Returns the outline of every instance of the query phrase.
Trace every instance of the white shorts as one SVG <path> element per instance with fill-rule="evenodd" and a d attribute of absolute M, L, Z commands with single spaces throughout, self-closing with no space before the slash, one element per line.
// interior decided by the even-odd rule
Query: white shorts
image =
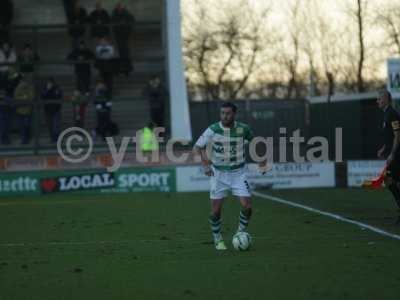
<path fill-rule="evenodd" d="M 231 190 L 233 195 L 240 197 L 251 197 L 251 192 L 249 184 L 247 180 L 246 171 L 245 167 L 230 171 L 224 171 L 218 170 L 213 167 L 214 176 L 210 177 L 210 199 L 221 199 L 225 197 L 227 191 Z"/>

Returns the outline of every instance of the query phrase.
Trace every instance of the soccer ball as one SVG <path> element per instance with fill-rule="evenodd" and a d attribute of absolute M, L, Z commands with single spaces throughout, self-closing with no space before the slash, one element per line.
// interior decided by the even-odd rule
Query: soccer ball
<path fill-rule="evenodd" d="M 251 244 L 251 235 L 246 232 L 237 232 L 233 237 L 232 242 L 234 249 L 238 250 L 239 251 L 244 251 L 249 249 Z"/>

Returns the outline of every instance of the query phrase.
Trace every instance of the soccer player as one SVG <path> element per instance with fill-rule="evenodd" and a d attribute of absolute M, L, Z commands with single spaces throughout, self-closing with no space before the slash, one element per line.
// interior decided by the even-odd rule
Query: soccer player
<path fill-rule="evenodd" d="M 400 115 L 392 106 L 392 98 L 390 92 L 386 91 L 381 91 L 378 96 L 377 103 L 379 108 L 384 111 L 383 122 L 383 135 L 384 145 L 379 149 L 377 154 L 379 158 L 386 159 L 386 169 L 387 167 L 385 183 L 393 195 L 400 213 L 400 147 L 399 149 L 400 141 Z M 395 224 L 400 224 L 400 215 L 399 216 Z"/>
<path fill-rule="evenodd" d="M 210 184 L 211 214 L 209 218 L 215 245 L 217 250 L 227 250 L 221 234 L 222 221 L 221 216 L 223 201 L 227 191 L 231 190 L 233 195 L 238 197 L 241 205 L 241 209 L 239 217 L 239 222 L 238 231 L 246 231 L 252 213 L 251 196 L 250 187 L 245 174 L 245 144 L 249 142 L 254 138 L 248 125 L 235 121 L 237 107 L 229 101 L 221 105 L 220 114 L 220 122 L 215 123 L 207 128 L 197 141 L 194 147 L 194 153 L 201 156 L 202 164 L 206 175 L 210 177 Z M 259 164 L 261 171 L 265 172 L 266 168 L 266 161 Z"/>

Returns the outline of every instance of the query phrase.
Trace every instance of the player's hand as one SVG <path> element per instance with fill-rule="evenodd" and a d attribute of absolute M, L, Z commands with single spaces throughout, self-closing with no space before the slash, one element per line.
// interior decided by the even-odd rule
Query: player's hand
<path fill-rule="evenodd" d="M 213 176 L 214 175 L 213 171 L 210 166 L 205 166 L 204 169 L 204 174 L 209 177 Z"/>
<path fill-rule="evenodd" d="M 214 176 L 214 174 L 212 170 L 207 170 L 209 171 L 205 171 L 205 175 L 209 177 Z"/>
<path fill-rule="evenodd" d="M 264 162 L 259 163 L 258 167 L 260 172 L 261 172 L 262 175 L 264 175 L 271 169 L 270 165 L 269 167 L 266 161 Z"/>
<path fill-rule="evenodd" d="M 203 161 L 204 174 L 209 177 L 214 175 L 213 171 L 211 167 L 211 162 L 209 161 L 205 161 L 204 163 Z"/>
<path fill-rule="evenodd" d="M 383 156 L 384 148 L 382 148 L 378 150 L 377 155 L 378 158 L 383 158 Z"/>

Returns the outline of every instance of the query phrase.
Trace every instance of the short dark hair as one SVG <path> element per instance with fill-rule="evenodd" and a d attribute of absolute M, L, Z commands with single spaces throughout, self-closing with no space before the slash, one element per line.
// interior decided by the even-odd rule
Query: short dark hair
<path fill-rule="evenodd" d="M 55 78 L 51 76 L 49 77 L 48 77 L 46 81 L 47 83 L 50 82 L 54 84 L 55 86 Z"/>
<path fill-rule="evenodd" d="M 381 90 L 381 92 L 380 90 L 378 94 L 379 96 L 380 97 L 385 96 L 387 97 L 389 102 L 392 102 L 392 97 L 391 93 L 387 90 Z"/>
<path fill-rule="evenodd" d="M 237 111 L 237 106 L 231 102 L 224 102 L 221 106 L 221 108 L 231 108 L 234 113 L 238 112 Z"/>

